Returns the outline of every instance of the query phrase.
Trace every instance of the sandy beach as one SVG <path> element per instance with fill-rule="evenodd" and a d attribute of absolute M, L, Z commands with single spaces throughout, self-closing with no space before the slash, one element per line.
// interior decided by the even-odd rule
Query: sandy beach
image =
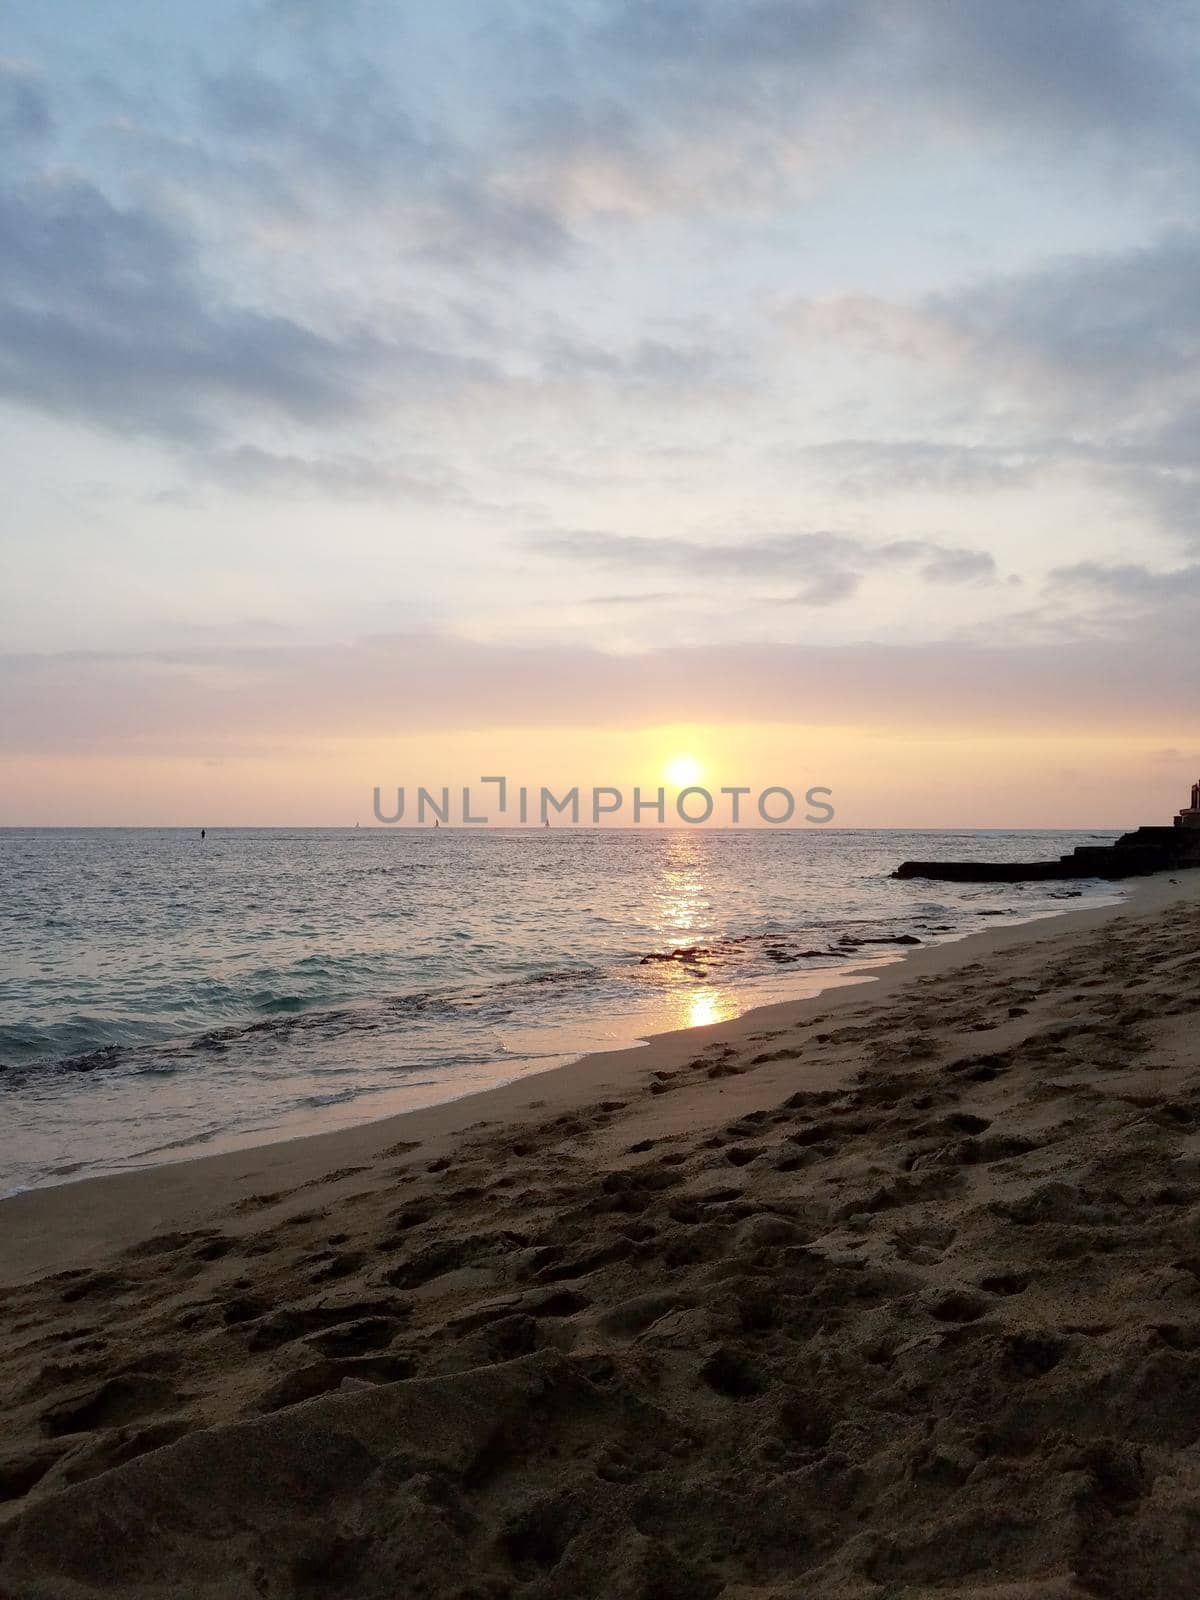
<path fill-rule="evenodd" d="M 602 1056 L 464 1100 L 334 1134 L 18 1196 L 0 1210 L 5 1437 L 0 1458 L 0 1594 L 9 1600 L 112 1596 L 610 1597 L 942 1597 L 1193 1596 L 1200 1585 L 1200 1076 L 1195 955 L 1200 934 L 1200 872 L 1140 883 L 1129 901 L 921 951 L 859 984 Z"/>

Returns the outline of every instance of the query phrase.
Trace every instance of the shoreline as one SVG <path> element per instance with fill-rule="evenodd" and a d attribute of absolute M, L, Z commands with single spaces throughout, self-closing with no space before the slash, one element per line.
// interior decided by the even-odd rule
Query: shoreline
<path fill-rule="evenodd" d="M 147 1158 L 122 1169 L 56 1176 L 52 1181 L 18 1185 L 0 1194 L 0 1208 L 19 1196 L 125 1176 L 237 1154 L 247 1154 L 271 1146 L 344 1133 L 484 1095 L 575 1066 L 580 1060 L 640 1049 L 656 1038 L 737 1021 L 753 1012 L 781 1004 L 797 1004 L 857 981 L 857 973 L 903 962 L 911 951 L 882 948 L 874 957 L 864 949 L 852 955 L 847 951 L 843 963 L 806 970 L 807 984 L 795 984 L 795 992 L 758 999 L 766 988 L 781 990 L 790 986 L 783 980 L 769 986 L 765 979 L 726 989 L 735 1000 L 746 998 L 751 1002 L 713 1024 L 684 1024 L 678 1027 L 646 1027 L 666 1008 L 649 1003 L 617 1013 L 597 1011 L 589 1020 L 539 1027 L 533 1035 L 545 1044 L 542 1050 L 498 1056 L 491 1064 L 497 1074 L 514 1067 L 513 1075 L 465 1088 L 454 1088 L 438 1098 L 339 1121 L 336 1114 L 340 1101 L 309 1108 L 302 1118 L 294 1109 L 282 1121 L 241 1134 L 235 1131 L 197 1140 L 186 1153 L 146 1152 Z M 410 1086 L 400 1083 L 395 1088 L 357 1097 L 361 1104 L 378 1094 L 381 1099 L 408 1100 L 430 1083 L 453 1086 L 458 1080 L 457 1072 Z M 620 1037 L 612 1044 L 600 1046 L 580 1045 L 579 1034 L 610 1024 Z M 1024 925 L 1063 914 L 1043 912 L 1006 926 Z M 937 943 L 957 943 L 982 929 Z"/>
<path fill-rule="evenodd" d="M 882 837 L 723 839 L 620 846 L 614 858 L 591 833 L 568 850 L 528 853 L 498 839 L 433 849 L 433 841 L 325 841 L 304 858 L 316 884 L 337 871 L 335 901 L 300 923 L 273 914 L 295 844 L 231 845 L 213 857 L 142 839 L 137 829 L 121 847 L 72 846 L 104 862 L 96 909 L 109 957 L 103 985 L 88 973 L 86 918 L 71 937 L 53 919 L 16 933 L 0 1074 L 7 1120 L 0 1171 L 0 1195 L 218 1154 L 379 1120 L 677 1028 L 718 1020 L 752 1007 L 810 995 L 889 947 L 845 936 L 914 934 L 934 943 L 981 929 L 977 907 L 1000 908 L 1004 924 L 1110 897 L 1111 885 L 1095 883 L 1068 891 L 930 891 L 888 879 L 897 859 L 938 849 L 931 834 L 901 846 Z M 114 944 L 112 887 L 129 871 L 183 899 L 150 892 L 144 914 Z M 36 879 L 53 899 L 73 852 L 30 847 Z M 494 905 L 497 863 L 518 874 L 522 910 Z M 223 920 L 248 872 L 256 887 L 243 928 Z M 623 888 L 607 910 L 596 873 L 616 861 Z M 1014 834 L 1000 847 L 976 839 L 973 850 L 1011 855 L 1030 851 Z M 467 895 L 450 923 L 437 909 L 458 883 Z M 561 878 L 575 886 L 580 898 L 549 893 Z M 686 963 L 663 968 L 664 952 Z M 1041 850 L 1062 850 L 1043 835 Z"/>
<path fill-rule="evenodd" d="M 781 1003 L 447 1104 L 337 1133 L 19 1196 L 6 1206 L 1 1297 L 10 1331 L 0 1372 L 0 1592 L 14 1600 L 131 1600 L 179 1588 L 224 1600 L 324 1593 L 366 1600 L 412 1591 L 436 1600 L 641 1596 L 779 1600 L 803 1590 L 838 1600 L 899 1595 L 1061 1600 L 1085 1594 L 1185 1595 L 1194 1565 L 1200 1446 L 1200 1072 L 1194 963 L 1200 935 L 1200 871 L 1139 886 L 1128 900 L 927 948 L 815 999 Z"/>
<path fill-rule="evenodd" d="M 96 1175 L 12 1193 L 0 1200 L 0 1286 L 35 1274 L 78 1267 L 160 1229 L 190 1226 L 221 1206 L 246 1201 L 265 1188 L 319 1183 L 325 1173 L 348 1164 L 360 1169 L 384 1157 L 389 1146 L 412 1139 L 442 1149 L 484 1123 L 545 1106 L 565 1109 L 600 1092 L 620 1093 L 634 1073 L 670 1069 L 705 1046 L 737 1045 L 758 1027 L 797 1026 L 818 1009 L 836 1011 L 865 1000 L 883 1003 L 902 985 L 1024 942 L 1031 930 L 1044 924 L 1063 934 L 1187 898 L 1172 882 L 1200 884 L 1200 870 L 1134 881 L 1124 898 L 981 929 L 958 938 L 851 962 L 815 994 L 753 1006 L 727 1020 L 646 1035 L 640 1042 L 576 1056 L 484 1089 L 344 1126 L 116 1173 Z"/>

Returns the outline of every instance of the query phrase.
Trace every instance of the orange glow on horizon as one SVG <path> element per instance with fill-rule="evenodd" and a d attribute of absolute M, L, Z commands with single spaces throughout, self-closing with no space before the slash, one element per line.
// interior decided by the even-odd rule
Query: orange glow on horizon
<path fill-rule="evenodd" d="M 629 798 L 636 783 L 651 796 L 678 752 L 702 763 L 701 783 L 717 797 L 716 823 L 726 815 L 721 785 L 787 785 L 799 800 L 811 784 L 830 787 L 836 827 L 1127 827 L 1169 819 L 1185 800 L 1196 774 L 1188 750 L 1173 749 L 1164 733 L 1150 730 L 1135 738 L 951 736 L 914 727 L 902 736 L 849 727 L 746 723 L 738 725 L 661 725 L 645 728 L 505 728 L 474 733 L 431 731 L 392 738 L 292 739 L 264 743 L 227 737 L 213 749 L 24 755 L 9 763 L 0 814 L 3 825 L 372 826 L 372 785 L 408 785 L 411 806 L 417 784 L 448 787 L 456 810 L 463 785 L 472 785 L 472 807 L 498 824 L 493 786 L 479 787 L 479 774 L 506 772 L 512 785 L 547 783 L 558 796 L 577 783 L 587 804 L 592 784 L 613 784 Z M 752 803 L 742 809 L 751 827 L 761 825 Z M 668 795 L 667 823 L 675 817 Z"/>

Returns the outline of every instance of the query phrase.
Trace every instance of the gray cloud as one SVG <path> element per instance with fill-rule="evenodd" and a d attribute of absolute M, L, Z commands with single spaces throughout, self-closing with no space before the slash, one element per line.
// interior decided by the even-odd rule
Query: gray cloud
<path fill-rule="evenodd" d="M 668 389 L 683 391 L 702 388 L 719 379 L 730 379 L 736 362 L 724 352 L 696 341 L 672 342 L 646 336 L 633 342 L 629 348 L 613 348 L 553 334 L 542 343 L 540 350 L 541 374 L 548 380 L 598 377 L 618 383 L 621 388 Z"/>
<path fill-rule="evenodd" d="M 818 472 L 846 494 L 870 495 L 885 491 L 927 490 L 940 493 L 1004 490 L 1026 486 L 1057 449 L 1052 439 L 1024 447 L 983 444 L 962 445 L 941 440 L 916 438 L 871 440 L 866 438 L 835 440 L 817 445 L 779 451 L 780 457 Z"/>
<path fill-rule="evenodd" d="M 1190 182 L 1195 175 L 1200 102 L 1196 89 L 1197 36 L 1186 9 L 1160 3 L 1134 8 L 1121 0 L 953 0 L 606 0 L 585 4 L 513 9 L 489 28 L 492 60 L 504 64 L 505 81 L 481 186 L 497 193 L 521 193 L 568 229 L 581 217 L 638 217 L 648 210 L 701 210 L 758 203 L 815 176 L 825 181 L 866 147 L 952 132 L 1025 145 L 1041 161 L 1049 144 L 1075 155 L 1081 137 L 1116 167 L 1134 163 L 1155 183 Z"/>
<path fill-rule="evenodd" d="M 334 217 L 372 200 L 390 210 L 398 249 L 474 273 L 496 263 L 530 266 L 572 260 L 588 221 L 637 220 L 652 212 L 739 209 L 828 178 L 867 146 L 945 132 L 1035 141 L 1039 160 L 1049 138 L 1075 149 L 1082 133 L 1122 161 L 1137 159 L 1160 180 L 1182 162 L 1191 181 L 1200 114 L 1194 83 L 1195 42 L 1163 6 L 1134 9 L 1119 0 L 954 0 L 602 0 L 494 11 L 465 45 L 461 69 L 482 85 L 464 131 L 418 79 L 381 68 L 350 28 L 338 42 L 302 29 L 300 49 L 285 48 L 270 70 L 242 63 L 201 77 L 190 160 L 212 163 L 211 181 L 227 185 L 234 172 L 274 208 Z"/>
<path fill-rule="evenodd" d="M 857 593 L 862 581 L 862 574 L 847 568 L 832 567 L 824 572 L 815 572 L 786 603 L 817 607 L 831 606 L 850 599 Z"/>
<path fill-rule="evenodd" d="M 986 552 L 954 548 L 942 548 L 917 542 L 914 546 L 914 557 L 920 564 L 919 569 L 922 577 L 934 583 L 963 584 L 990 582 L 997 577 L 994 558 Z"/>
<path fill-rule="evenodd" d="M 571 385 L 681 403 L 754 378 L 744 332 L 667 336 L 621 302 L 641 223 L 653 250 L 681 214 L 706 220 L 654 264 L 726 245 L 720 226 L 752 206 L 805 195 L 862 154 L 896 141 L 926 154 L 948 137 L 1044 168 L 1068 153 L 1091 170 L 1103 162 L 1190 201 L 1200 141 L 1194 28 L 1186 6 L 1086 0 L 594 0 L 491 8 L 477 28 L 452 36 L 463 57 L 429 75 L 403 51 L 371 59 L 372 34 L 325 26 L 313 0 L 271 0 L 224 53 L 233 65 L 164 84 L 160 100 L 129 96 L 104 158 L 62 141 L 41 78 L 25 64 L 0 63 L 0 126 L 23 151 L 30 175 L 0 193 L 0 395 L 30 408 L 186 445 L 193 472 L 228 489 L 286 497 L 458 499 L 458 473 L 361 438 L 397 406 L 476 394 L 530 408 L 526 462 L 556 470 L 536 406 Z M 1200 538 L 1200 232 L 1181 228 L 1139 250 L 1081 257 L 895 304 L 845 297 L 822 308 L 827 329 L 950 370 L 952 428 L 969 446 L 931 439 L 833 441 L 793 455 L 855 493 L 910 487 L 958 493 L 1019 487 L 1064 464 L 1080 468 L 1184 538 Z M 601 566 L 706 573 L 794 589 L 779 603 L 835 607 L 874 573 L 900 569 L 933 584 L 991 582 L 997 571 L 989 554 L 925 539 L 880 543 L 820 532 L 727 545 L 578 533 L 541 541 L 542 553 Z M 1061 592 L 1149 603 L 1134 568 L 1111 568 L 1106 578 L 1059 577 Z M 586 306 L 567 275 L 577 265 L 612 277 Z M 609 485 L 620 469 L 580 448 Z M 664 412 L 625 455 L 676 420 Z M 264 16 L 282 31 L 261 49 Z"/>
<path fill-rule="evenodd" d="M 1003 279 L 950 295 L 933 297 L 924 304 L 927 314 L 962 336 L 978 355 L 1004 361 L 1007 355 L 1028 356 L 1037 367 L 1053 369 L 1063 383 L 1085 386 L 1093 396 L 1098 385 L 1104 398 L 1128 402 L 1144 396 L 1145 388 L 1195 379 L 1200 348 L 1200 231 L 1175 231 L 1149 246 L 1125 252 L 1067 260 L 1019 278 Z"/>
<path fill-rule="evenodd" d="M 308 425 L 360 416 L 378 404 L 380 386 L 399 389 L 417 379 L 430 388 L 483 376 L 482 363 L 441 351 L 417 340 L 386 339 L 353 327 L 335 335 L 315 332 L 292 318 L 235 304 L 200 273 L 189 242 L 147 209 L 117 207 L 89 183 L 34 183 L 0 192 L 0 393 L 45 411 L 162 436 L 198 441 L 223 431 L 215 413 L 230 403 Z"/>
<path fill-rule="evenodd" d="M 620 0 L 601 9 L 594 40 L 634 65 L 679 71 L 702 64 L 711 73 L 731 76 L 749 67 L 794 68 L 799 62 L 825 66 L 861 49 L 885 13 L 877 0 L 804 0 L 798 4 L 781 4 L 776 0 Z"/>
<path fill-rule="evenodd" d="M 1144 607 L 1187 607 L 1200 598 L 1200 563 L 1169 570 L 1154 570 L 1138 563 L 1108 564 L 1088 561 L 1054 569 L 1049 580 L 1060 588 L 1084 592 L 1124 604 Z"/>
<path fill-rule="evenodd" d="M 1200 103 L 1196 90 L 1197 37 L 1186 9 L 1164 4 L 1134 8 L 1120 0 L 953 0 L 616 0 L 587 10 L 576 8 L 547 43 L 545 21 L 534 34 L 542 57 L 581 106 L 603 94 L 621 138 L 609 150 L 637 152 L 640 191 L 677 204 L 703 204 L 704 187 L 688 180 L 698 158 L 705 168 L 709 194 L 752 201 L 790 181 L 797 153 L 808 170 L 837 165 L 863 144 L 949 128 L 1025 145 L 1042 159 L 1049 143 L 1074 154 L 1081 136 L 1117 168 L 1134 164 L 1158 184 L 1195 176 Z M 594 114 L 564 115 L 561 100 L 542 107 L 546 131 L 555 128 L 557 154 L 567 165 L 594 146 Z M 805 150 L 806 136 L 819 129 L 821 149 Z M 729 159 L 739 146 L 745 160 Z"/>
<path fill-rule="evenodd" d="M 288 498 L 332 497 L 342 501 L 406 499 L 443 503 L 469 500 L 460 480 L 430 461 L 390 462 L 354 455 L 310 457 L 264 450 L 253 446 L 244 445 L 201 453 L 194 461 L 200 477 L 245 492 Z"/>
<path fill-rule="evenodd" d="M 1070 408 L 1082 422 L 1121 420 L 1126 429 L 1142 415 L 1162 428 L 1171 426 L 1171 412 L 1162 410 L 1184 396 L 1192 409 L 1200 348 L 1200 230 L 1175 230 L 1149 245 L 1123 251 L 1057 260 L 1021 275 L 993 278 L 925 297 L 908 305 L 857 295 L 799 302 L 783 311 L 784 320 L 807 334 L 831 336 L 924 364 L 958 370 L 975 392 L 1006 385 L 1030 397 L 1040 410 Z"/>
<path fill-rule="evenodd" d="M 896 75 L 941 83 L 946 92 L 996 109 L 1005 116 L 1043 102 L 1066 108 L 1081 121 L 1174 121 L 1195 109 L 1195 98 L 1178 56 L 1179 47 L 1195 46 L 1195 32 L 1181 8 L 1152 4 L 1134 11 L 1117 0 L 1057 0 L 1052 8 L 1033 0 L 1009 0 L 1001 7 L 984 0 L 957 0 L 951 7 L 932 0 L 619 0 L 599 8 L 593 40 L 636 66 L 680 69 L 695 62 L 732 76 L 749 67 L 789 72 L 802 65 L 828 68 L 847 57 L 878 54 Z"/>
<path fill-rule="evenodd" d="M 201 80 L 206 142 L 226 152 L 248 184 L 281 212 L 329 219 L 356 206 L 385 205 L 392 214 L 397 246 L 404 254 L 464 268 L 485 253 L 490 262 L 559 260 L 569 252 L 573 240 L 564 220 L 535 198 L 515 192 L 501 178 L 494 151 L 474 148 L 451 136 L 446 127 L 407 109 L 397 84 L 367 60 L 323 57 L 306 71 L 274 75 L 243 65 Z"/>
<path fill-rule="evenodd" d="M 0 57 L 0 139 L 7 148 L 35 143 L 44 139 L 51 133 L 54 124 L 48 95 L 40 76 L 27 64 Z"/>
<path fill-rule="evenodd" d="M 1178 229 L 1136 249 L 1059 260 L 1020 275 L 989 279 L 903 305 L 860 296 L 801 302 L 784 310 L 783 320 L 804 335 L 838 339 L 945 373 L 959 406 L 958 424 L 968 417 L 989 437 L 969 448 L 937 441 L 833 441 L 807 452 L 809 462 L 862 494 L 899 486 L 958 489 L 1019 486 L 1056 467 L 1078 468 L 1105 490 L 1137 505 L 1153 523 L 1192 545 L 1200 538 L 1200 229 Z"/>
<path fill-rule="evenodd" d="M 970 583 L 993 581 L 997 573 L 991 554 L 920 540 L 899 540 L 873 544 L 850 535 L 831 532 L 810 532 L 716 544 L 681 538 L 624 535 L 595 531 L 577 531 L 535 536 L 528 541 L 531 548 L 548 555 L 627 570 L 668 569 L 683 573 L 716 572 L 749 580 L 804 580 L 792 602 L 823 607 L 849 599 L 870 572 L 910 567 L 931 582 Z"/>
<path fill-rule="evenodd" d="M 1111 136 L 1158 131 L 1182 151 L 1181 128 L 1199 129 L 1186 47 L 1170 11 L 1095 0 L 936 3 L 929 0 L 609 0 L 598 5 L 495 13 L 472 39 L 470 61 L 488 87 L 453 135 L 446 107 L 368 57 L 360 37 L 293 25 L 313 8 L 291 4 L 267 8 L 282 28 L 280 50 L 197 77 L 191 127 L 183 106 L 173 133 L 142 127 L 127 154 L 145 162 L 143 193 L 162 187 L 214 215 L 237 199 L 330 230 L 381 209 L 399 258 L 440 263 L 463 280 L 574 259 L 581 218 L 641 217 L 648 209 L 737 207 L 740 197 L 794 181 L 795 134 L 824 108 L 844 120 L 937 116 L 1013 129 L 1040 108 L 1041 124 Z M 21 273 L 7 272 L 0 321 L 6 352 L 0 379 L 9 397 L 56 412 L 182 437 L 207 435 L 215 408 L 235 401 L 306 425 L 358 414 L 396 381 L 435 388 L 473 366 L 451 337 L 425 328 L 385 336 L 237 302 L 203 267 L 222 239 L 188 235 L 147 202 L 120 204 L 79 178 L 9 189 L 0 216 L 0 245 Z M 1076 267 L 1038 285 L 984 287 L 924 308 L 982 351 L 1006 341 L 1029 348 L 1115 382 L 1140 361 L 1148 384 L 1188 357 L 1163 337 L 1152 304 L 1139 327 L 1138 293 L 1158 302 L 1175 291 L 1174 332 L 1183 331 L 1196 244 L 1183 235 L 1163 259 Z M 640 337 L 620 353 L 557 334 L 531 352 L 539 374 L 690 388 L 721 369 L 721 354 L 698 344 Z M 39 80 L 9 63 L 0 83 L 22 130 L 44 135 L 53 119 Z M 821 149 L 844 153 L 830 123 L 822 123 Z"/>
<path fill-rule="evenodd" d="M 910 0 L 899 8 L 919 35 L 927 83 L 952 101 L 1019 129 L 1032 117 L 1040 127 L 1096 131 L 1108 141 L 1164 134 L 1173 141 L 1182 130 L 1195 128 L 1200 107 L 1192 78 L 1183 67 L 1179 52 L 1196 49 L 1194 31 L 1181 8 L 1152 4 L 1136 10 L 1118 0 L 1007 0 L 1000 6 L 985 0 L 960 0 L 953 6 Z"/>

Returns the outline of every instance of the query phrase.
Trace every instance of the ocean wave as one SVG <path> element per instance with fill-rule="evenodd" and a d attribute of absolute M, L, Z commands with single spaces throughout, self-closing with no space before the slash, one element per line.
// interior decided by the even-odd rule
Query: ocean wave
<path fill-rule="evenodd" d="M 294 994 L 278 994 L 267 991 L 258 993 L 251 997 L 251 1004 L 256 1011 L 271 1013 L 298 1013 L 313 1003 L 309 998 Z"/>
<path fill-rule="evenodd" d="M 523 1012 L 534 1015 L 564 995 L 593 993 L 598 1004 L 611 984 L 658 987 L 666 977 L 702 979 L 719 966 L 731 979 L 794 964 L 834 964 L 873 940 L 894 942 L 898 936 L 886 933 L 854 935 L 824 932 L 825 944 L 811 942 L 822 935 L 810 927 L 799 932 L 759 931 L 612 960 L 609 966 L 590 964 L 539 967 L 480 985 L 440 985 L 405 993 L 330 1005 L 327 999 L 259 986 L 245 992 L 243 1015 L 197 1031 L 170 1028 L 169 1022 L 124 1026 L 109 1019 L 78 1018 L 71 1026 L 43 1030 L 27 1027 L 0 1031 L 0 1063 L 26 1071 L 45 1068 L 79 1075 L 123 1069 L 166 1074 L 182 1068 L 296 1040 L 326 1040 L 387 1033 L 408 1022 L 454 1024 L 457 1020 L 502 1022 Z M 236 1010 L 229 996 L 221 990 L 221 1010 Z M 490 1054 L 502 1053 L 502 1046 L 492 1045 Z"/>
<path fill-rule="evenodd" d="M 0 1028 L 0 1087 L 17 1088 L 32 1071 L 51 1070 L 74 1075 L 107 1074 L 127 1069 L 150 1076 L 202 1070 L 209 1061 L 224 1071 L 253 1070 L 258 1062 L 283 1062 L 280 1050 L 293 1044 L 311 1046 L 310 1059 L 334 1060 L 349 1041 L 376 1036 L 373 1052 L 397 1039 L 397 1069 L 411 1050 L 428 1042 L 431 1065 L 472 1060 L 483 1030 L 489 1030 L 481 1061 L 507 1053 L 497 1030 L 518 1024 L 537 1025 L 543 1017 L 560 1024 L 671 986 L 718 980 L 732 984 L 778 981 L 782 968 L 808 971 L 832 967 L 961 932 L 980 915 L 1021 914 L 1017 904 L 979 908 L 966 896 L 955 908 L 939 900 L 908 903 L 903 919 L 861 915 L 850 905 L 839 917 L 789 926 L 784 917 L 765 917 L 758 926 L 649 950 L 612 950 L 606 962 L 535 965 L 524 971 L 501 973 L 484 982 L 435 984 L 402 993 L 344 997 L 336 993 L 340 982 L 349 983 L 359 966 L 351 956 L 307 954 L 292 967 L 315 981 L 312 993 L 291 987 L 267 967 L 256 968 L 242 993 L 221 982 L 197 980 L 186 1003 L 151 1021 L 80 1015 L 45 1029 L 26 1023 Z M 189 1029 L 190 1014 L 208 1009 L 220 1017 L 212 1025 Z"/>

